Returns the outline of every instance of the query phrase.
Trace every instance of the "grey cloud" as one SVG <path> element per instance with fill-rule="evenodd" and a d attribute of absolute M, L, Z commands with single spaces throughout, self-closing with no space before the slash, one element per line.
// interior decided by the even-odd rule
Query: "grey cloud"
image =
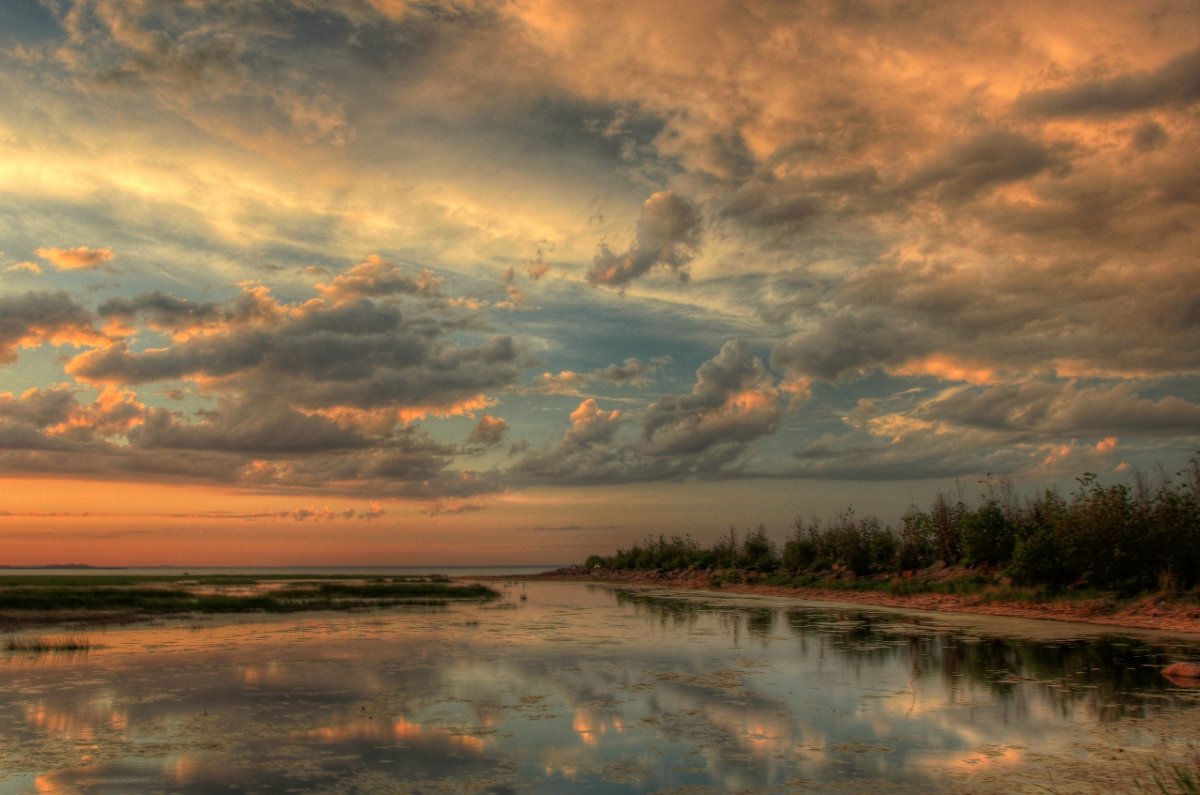
<path fill-rule="evenodd" d="M 539 385 L 528 391 L 543 393 L 577 395 L 583 386 L 600 382 L 612 384 L 616 386 L 644 386 L 651 382 L 653 376 L 672 361 L 670 356 L 657 356 L 646 362 L 636 357 L 628 357 L 620 364 L 613 363 L 605 367 L 586 373 L 580 373 L 568 370 L 557 374 L 547 372 L 538 377 Z"/>
<path fill-rule="evenodd" d="M 488 448 L 492 447 L 502 442 L 508 428 L 507 422 L 501 418 L 485 415 L 479 421 L 469 435 L 467 440 L 468 444 Z"/>
<path fill-rule="evenodd" d="M 655 456 L 697 455 L 723 444 L 737 446 L 777 431 L 783 413 L 764 363 L 752 354 L 746 341 L 735 340 L 726 343 L 716 357 L 703 364 L 697 372 L 697 380 L 690 394 L 662 397 L 649 406 L 642 422 L 642 435 L 646 452 Z"/>
<path fill-rule="evenodd" d="M 117 318 L 127 322 L 143 317 L 151 327 L 171 330 L 193 325 L 200 325 L 223 319 L 223 314 L 216 304 L 195 302 L 156 291 L 129 298 L 116 298 L 108 300 L 98 307 L 98 313 L 104 318 Z"/>
<path fill-rule="evenodd" d="M 1088 259 L 1067 252 L 1030 260 L 1016 259 L 986 264 L 929 259 L 912 261 L 895 258 L 860 270 L 842 282 L 830 286 L 801 316 L 804 328 L 775 344 L 771 365 L 792 375 L 832 381 L 865 375 L 879 368 L 937 375 L 953 370 L 990 370 L 990 377 L 1043 374 L 1142 375 L 1199 372 L 1200 364 L 1200 284 L 1188 277 L 1187 256 L 1159 256 L 1134 269 L 1126 260 Z"/>
<path fill-rule="evenodd" d="M 1020 471 L 1035 463 L 1039 450 L 1031 445 L 1009 444 L 1009 440 L 986 434 L 967 432 L 949 433 L 926 429 L 907 434 L 899 442 L 890 436 L 875 436 L 858 432 L 839 435 L 827 434 L 797 450 L 793 456 L 797 469 L 790 473 L 797 477 L 861 480 L 908 480 L 938 478 L 954 478 L 970 473 L 1006 473 Z"/>
<path fill-rule="evenodd" d="M 1140 397 L 1130 383 L 1080 387 L 1073 383 L 1038 381 L 961 390 L 927 404 L 919 413 L 920 417 L 988 430 L 1025 434 L 1053 435 L 1062 437 L 1124 435 L 1149 436 L 1200 436 L 1200 405 L 1172 396 L 1155 401 Z"/>
<path fill-rule="evenodd" d="M 177 413 L 159 409 L 149 413 L 143 425 L 129 432 L 130 444 L 143 449 L 202 450 L 238 453 L 262 457 L 348 450 L 366 447 L 369 441 L 359 435 L 341 428 L 323 417 L 303 414 L 282 402 L 257 399 L 251 401 L 223 400 L 199 422 L 188 422 Z"/>
<path fill-rule="evenodd" d="M 69 449 L 71 445 L 63 438 L 49 436 L 34 424 L 0 415 L 0 451 L 7 451 L 0 457 L 0 461 L 18 454 L 10 451 L 22 451 L 27 454 L 31 451 Z M 20 472 L 19 468 L 8 470 Z M 0 471 L 4 471 L 1 464 Z"/>
<path fill-rule="evenodd" d="M 662 480 L 693 476 L 724 477 L 740 469 L 748 443 L 776 431 L 783 416 L 779 393 L 761 360 L 753 355 L 744 340 L 726 342 L 718 354 L 699 368 L 691 394 L 663 396 L 648 407 L 642 421 L 642 433 L 637 441 L 623 441 L 618 434 L 623 417 L 619 411 L 603 411 L 594 399 L 584 400 L 570 416 L 571 426 L 556 445 L 527 454 L 509 471 L 510 477 L 586 485 Z"/>
<path fill-rule="evenodd" d="M 621 365 L 611 364 L 606 367 L 591 373 L 590 378 L 620 385 L 642 385 L 647 383 L 649 375 L 672 361 L 669 356 L 653 357 L 649 362 L 645 362 L 635 357 L 627 357 Z"/>
<path fill-rule="evenodd" d="M 932 349 L 933 343 L 921 328 L 907 323 L 902 313 L 868 308 L 843 308 L 831 317 L 821 318 L 812 330 L 794 334 L 775 345 L 771 357 L 771 366 L 797 375 L 816 377 L 832 382 L 847 376 L 863 375 L 880 366 L 899 363 L 910 357 L 921 355 Z"/>
<path fill-rule="evenodd" d="M 48 389 L 32 389 L 16 398 L 0 392 L 0 419 L 27 425 L 38 429 L 42 429 L 65 422 L 78 407 L 75 388 L 67 386 L 59 386 Z"/>
<path fill-rule="evenodd" d="M 410 427 L 382 445 L 349 462 L 359 468 L 355 479 L 401 481 L 409 483 L 428 483 L 436 480 L 451 462 L 453 450 L 430 439 L 416 428 Z"/>
<path fill-rule="evenodd" d="M 64 292 L 37 292 L 31 291 L 24 294 L 0 297 L 0 363 L 10 363 L 16 361 L 18 347 L 25 343 L 36 344 L 60 338 L 71 340 L 89 339 L 95 342 L 99 337 L 92 324 L 93 316 Z"/>
<path fill-rule="evenodd" d="M 1152 120 L 1147 120 L 1138 126 L 1133 135 L 1132 142 L 1135 149 L 1141 152 L 1149 152 L 1163 147 L 1171 139 L 1167 133 L 1160 124 Z"/>
<path fill-rule="evenodd" d="M 71 361 L 67 370 L 77 378 L 95 382 L 137 384 L 184 378 L 233 379 L 217 388 L 272 394 L 283 380 L 291 385 L 288 398 L 298 405 L 313 408 L 336 405 L 369 408 L 387 406 L 444 405 L 511 383 L 517 375 L 518 355 L 511 337 L 497 337 L 474 346 L 456 344 L 446 338 L 450 327 L 434 316 L 404 316 L 397 307 L 381 306 L 363 299 L 351 303 L 307 305 L 297 312 L 276 311 L 252 324 L 226 326 L 158 350 L 133 351 L 125 342 L 83 354 Z M 258 305 L 240 300 L 222 312 L 239 318 Z"/>
<path fill-rule="evenodd" d="M 882 183 L 875 169 L 869 166 L 850 171 L 825 175 L 776 178 L 768 172 L 744 182 L 724 200 L 720 215 L 753 229 L 781 237 L 806 231 L 820 219 L 865 213 L 875 205 Z"/>
<path fill-rule="evenodd" d="M 921 167 L 895 189 L 902 194 L 933 190 L 941 200 L 954 203 L 967 201 L 996 186 L 1029 178 L 1049 169 L 1063 169 L 1067 162 L 1061 155 L 1045 145 L 1026 136 L 1001 129 L 991 129 L 980 133 L 943 153 Z"/>
<path fill-rule="evenodd" d="M 687 273 L 683 269 L 693 257 L 700 242 L 702 218 L 698 207 L 691 201 L 670 191 L 661 191 L 650 196 L 643 204 L 633 243 L 624 253 L 615 253 L 606 245 L 602 244 L 587 274 L 590 284 L 621 287 L 645 275 L 653 268 L 663 266 L 685 278 Z"/>
<path fill-rule="evenodd" d="M 1126 74 L 1106 79 L 1089 81 L 1065 88 L 1044 90 L 1024 93 L 1017 100 L 1016 107 L 1029 115 L 1046 116 L 1084 116 L 1127 113 L 1156 107 L 1174 105 L 1189 105 L 1200 100 L 1200 49 L 1195 49 L 1171 59 L 1154 71 Z"/>

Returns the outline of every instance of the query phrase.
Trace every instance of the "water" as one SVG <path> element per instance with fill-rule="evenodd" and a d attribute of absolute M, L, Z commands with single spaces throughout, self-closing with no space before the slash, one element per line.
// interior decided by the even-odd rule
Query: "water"
<path fill-rule="evenodd" d="M 523 565 L 489 566 L 366 566 L 350 567 L 342 566 L 260 567 L 165 567 L 76 568 L 64 567 L 34 568 L 12 568 L 0 567 L 0 578 L 7 576 L 180 576 L 187 574 L 202 576 L 229 575 L 257 575 L 282 576 L 313 575 L 317 576 L 338 575 L 365 576 L 425 576 L 439 573 L 451 577 L 516 576 L 543 573 L 560 567 L 547 565 Z"/>
<path fill-rule="evenodd" d="M 1192 764 L 1200 750 L 1200 698 L 1158 674 L 1166 660 L 1200 657 L 1200 641 L 1114 635 L 1061 624 L 938 618 L 854 607 L 808 606 L 764 598 L 630 592 L 579 583 L 507 583 L 501 602 L 433 610 L 202 619 L 86 631 L 93 647 L 84 653 L 0 653 L 0 793 L 221 792 L 580 793 L 997 792 L 1134 792 L 1153 789 L 1151 765 Z"/>

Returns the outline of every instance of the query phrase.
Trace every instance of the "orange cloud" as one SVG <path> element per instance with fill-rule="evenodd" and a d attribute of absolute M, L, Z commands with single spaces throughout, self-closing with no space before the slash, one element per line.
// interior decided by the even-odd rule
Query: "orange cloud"
<path fill-rule="evenodd" d="M 55 247 L 41 247 L 36 250 L 37 255 L 52 263 L 58 270 L 95 270 L 114 258 L 115 254 L 110 248 L 94 249 L 84 246 L 68 249 L 62 249 Z"/>
<path fill-rule="evenodd" d="M 473 416 L 474 412 L 490 408 L 497 402 L 482 393 L 466 399 L 447 404 L 433 404 L 365 409 L 348 406 L 336 406 L 317 409 L 297 408 L 302 413 L 310 416 L 317 415 L 325 418 L 345 429 L 353 429 L 364 433 L 379 434 L 386 433 L 398 424 L 405 424 L 430 417 L 444 418 L 458 416 Z"/>
<path fill-rule="evenodd" d="M 972 362 L 944 354 L 934 354 L 924 358 L 907 362 L 892 371 L 895 375 L 910 376 L 929 375 L 945 380 L 964 382 L 977 385 L 991 384 L 996 382 L 996 371 L 992 368 L 977 362 Z"/>

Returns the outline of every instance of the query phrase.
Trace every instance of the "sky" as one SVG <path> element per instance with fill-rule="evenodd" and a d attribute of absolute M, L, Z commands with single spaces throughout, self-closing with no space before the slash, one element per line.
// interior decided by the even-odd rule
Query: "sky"
<path fill-rule="evenodd" d="M 1200 446 L 1200 6 L 1191 0 L 1046 2 L 581 0 L 10 0 L 0 5 L 0 565 L 279 565 L 569 563 L 654 535 L 688 534 L 702 542 L 761 523 L 781 543 L 794 521 L 852 511 L 892 522 L 941 491 L 973 502 L 993 483 L 1069 492 L 1086 471 L 1109 483 L 1178 472 Z"/>

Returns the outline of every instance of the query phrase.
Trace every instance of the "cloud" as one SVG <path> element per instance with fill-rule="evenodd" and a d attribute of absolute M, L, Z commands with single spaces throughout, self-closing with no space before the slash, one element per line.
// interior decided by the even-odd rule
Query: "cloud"
<path fill-rule="evenodd" d="M 433 315 L 403 315 L 397 307 L 376 304 L 366 299 L 330 305 L 321 301 L 286 306 L 270 299 L 260 287 L 246 287 L 241 298 L 218 310 L 204 310 L 203 316 L 218 318 L 203 334 L 188 336 L 167 347 L 137 351 L 124 342 L 80 354 L 67 364 L 67 372 L 85 382 L 135 385 L 180 379 L 196 381 L 211 390 L 272 396 L 281 382 L 289 383 L 289 403 L 298 408 L 317 410 L 344 407 L 360 409 L 451 406 L 487 390 L 505 387 L 517 377 L 518 355 L 512 337 L 497 336 L 474 345 L 457 344 L 446 337 L 452 324 Z M 165 313 L 172 323 L 193 322 L 195 312 Z"/>
<path fill-rule="evenodd" d="M 1187 105 L 1200 102 L 1200 47 L 1173 57 L 1153 71 L 1128 73 L 1102 79 L 1088 80 L 1064 87 L 1026 92 L 1019 97 L 1016 104 L 1019 109 L 1031 115 L 1059 117 L 1123 114 L 1162 106 Z"/>
<path fill-rule="evenodd" d="M 1133 133 L 1132 142 L 1135 149 L 1142 153 L 1153 151 L 1161 148 L 1169 142 L 1170 136 L 1161 125 L 1151 119 L 1139 125 Z"/>
<path fill-rule="evenodd" d="M 625 417 L 620 410 L 605 411 L 594 398 L 585 399 L 569 416 L 570 426 L 556 445 L 526 454 L 509 472 L 519 478 L 588 484 L 662 480 L 697 475 L 716 478 L 737 469 L 750 442 L 777 431 L 784 413 L 784 389 L 775 385 L 763 362 L 752 354 L 747 343 L 737 340 L 726 343 L 718 354 L 699 368 L 696 383 L 688 395 L 665 395 L 647 406 L 641 421 L 641 435 L 632 441 L 619 436 Z"/>
<path fill-rule="evenodd" d="M 605 412 L 600 409 L 595 400 L 589 398 L 581 403 L 570 415 L 571 427 L 566 437 L 569 441 L 582 447 L 611 442 L 619 426 L 621 419 L 621 412 L 617 410 Z"/>
<path fill-rule="evenodd" d="M 429 297 L 438 295 L 440 283 L 427 268 L 415 278 L 406 274 L 396 265 L 373 254 L 335 278 L 331 284 L 317 284 L 316 289 L 323 297 L 336 302 L 355 301 L 362 298 L 371 298 L 395 295 L 417 295 Z"/>
<path fill-rule="evenodd" d="M 591 284 L 615 287 L 622 287 L 643 276 L 655 267 L 662 266 L 678 274 L 682 280 L 686 278 L 685 267 L 695 254 L 700 242 L 702 218 L 698 207 L 691 201 L 670 191 L 661 191 L 653 194 L 643 203 L 633 242 L 626 252 L 616 253 L 602 243 L 587 274 L 587 279 Z"/>
<path fill-rule="evenodd" d="M 113 259 L 115 255 L 111 249 L 105 248 L 97 249 L 81 246 L 76 248 L 62 249 L 54 247 L 41 247 L 36 250 L 37 255 L 53 264 L 59 270 L 96 270 Z"/>
<path fill-rule="evenodd" d="M 671 358 L 667 356 L 653 357 L 649 362 L 645 362 L 635 357 L 627 357 L 622 364 L 611 364 L 604 368 L 593 372 L 589 375 L 590 379 L 614 384 L 620 386 L 630 385 L 643 386 L 648 383 L 652 374 L 671 362 Z"/>
<path fill-rule="evenodd" d="M 27 261 L 23 261 L 11 265 L 5 268 L 6 272 L 20 273 L 22 272 L 37 275 L 42 273 L 42 268 L 36 263 Z"/>
<path fill-rule="evenodd" d="M 102 301 L 99 312 L 111 337 L 93 331 L 91 314 L 63 293 L 35 293 L 0 298 L 0 348 L 14 361 L 17 349 L 43 343 L 83 342 L 90 348 L 67 361 L 65 370 L 79 382 L 100 389 L 90 402 L 80 402 L 86 388 L 73 385 L 0 395 L 0 470 L 107 475 L 149 480 L 191 478 L 268 490 L 407 496 L 426 500 L 442 496 L 462 497 L 498 489 L 495 477 L 452 467 L 456 458 L 502 442 L 508 424 L 485 414 L 464 447 L 436 441 L 415 423 L 420 418 L 467 414 L 493 405 L 486 392 L 510 388 L 519 373 L 522 361 L 512 337 L 484 334 L 438 303 L 423 302 L 413 311 L 396 301 L 389 268 L 369 267 L 355 267 L 323 297 L 285 303 L 259 284 L 244 284 L 240 293 L 222 302 L 195 301 L 157 291 Z M 183 381 L 191 396 L 178 408 L 150 407 L 138 400 L 132 388 L 156 384 L 175 391 Z M 155 335 L 148 347 L 136 340 L 141 334 Z"/>
<path fill-rule="evenodd" d="M 157 291 L 128 298 L 114 298 L 104 302 L 97 309 L 98 314 L 107 320 L 116 320 L 127 324 L 140 320 L 153 329 L 176 333 L 194 333 L 210 326 L 231 322 L 233 318 L 224 312 L 217 304 L 195 302 Z"/>
<path fill-rule="evenodd" d="M 970 200 L 998 186 L 1027 179 L 1053 168 L 1064 168 L 1066 160 L 1041 143 L 1027 136 L 1002 129 L 989 129 L 950 147 L 922 166 L 896 188 L 901 193 L 933 191 L 941 202 L 955 204 Z"/>
<path fill-rule="evenodd" d="M 321 416 L 304 414 L 281 400 L 241 400 L 226 398 L 218 403 L 216 409 L 206 412 L 204 420 L 193 422 L 180 413 L 159 409 L 149 412 L 141 426 L 131 433 L 131 442 L 140 448 L 182 450 L 196 449 L 270 456 L 342 451 L 365 448 L 370 444 L 368 439 L 341 427 Z"/>
<path fill-rule="evenodd" d="M 268 511 L 241 513 L 225 511 L 215 511 L 191 514 L 170 514 L 169 518 L 193 518 L 231 520 L 272 521 L 283 519 L 299 522 L 315 521 L 352 520 L 355 516 L 355 511 L 349 507 L 338 512 L 326 506 L 320 507 L 308 506 L 292 510 Z"/>
<path fill-rule="evenodd" d="M 489 448 L 501 443 L 508 428 L 508 424 L 504 419 L 488 415 L 484 415 L 470 433 L 467 440 L 468 444 L 482 447 Z"/>
<path fill-rule="evenodd" d="M 532 391 L 550 394 L 578 395 L 580 389 L 591 384 L 604 383 L 620 386 L 630 386 L 639 387 L 649 385 L 654 375 L 671 362 L 670 356 L 660 356 L 644 361 L 636 357 L 628 357 L 620 364 L 614 363 L 602 368 L 585 373 L 566 370 L 556 373 L 545 372 L 538 376 L 537 385 Z"/>
<path fill-rule="evenodd" d="M 475 503 L 456 501 L 438 500 L 429 507 L 426 511 L 427 516 L 436 517 L 442 515 L 457 515 L 482 511 L 484 507 Z"/>
<path fill-rule="evenodd" d="M 84 345 L 104 344 L 107 340 L 93 328 L 93 315 L 64 292 L 28 292 L 22 295 L 0 296 L 0 363 L 16 362 L 18 348 L 31 348 L 46 343 L 57 345 L 63 344 Z"/>
<path fill-rule="evenodd" d="M 1064 437 L 1091 436 L 1200 436 L 1200 405 L 1172 396 L 1153 400 L 1140 397 L 1132 384 L 1123 383 L 1081 387 L 1073 382 L 1038 382 L 1003 384 L 980 388 L 954 390 L 926 404 L 918 413 L 919 417 L 975 428 L 1028 435 Z"/>
<path fill-rule="evenodd" d="M 1112 377 L 1131 377 L 1200 372 L 1200 325 L 1200 286 L 1183 276 L 1187 268 L 1183 255 L 1156 258 L 1138 270 L 1128 267 L 1128 260 L 1084 258 L 1045 251 L 1036 259 L 1018 258 L 989 262 L 956 258 L 891 258 L 861 269 L 825 291 L 819 303 L 808 305 L 796 330 L 773 346 L 771 365 L 793 376 L 844 382 L 882 369 L 898 375 L 928 375 L 970 382 L 1005 380 L 1025 381 L 1045 375 Z"/>
<path fill-rule="evenodd" d="M 642 434 L 647 454 L 657 456 L 696 455 L 721 444 L 738 453 L 745 443 L 776 432 L 783 415 L 779 392 L 762 361 L 752 354 L 746 341 L 735 340 L 726 343 L 718 354 L 699 368 L 696 382 L 690 394 L 661 397 L 648 407 L 642 422 Z"/>
<path fill-rule="evenodd" d="M 519 480 L 526 480 L 587 484 L 633 481 L 644 478 L 636 451 L 627 444 L 616 443 L 616 436 L 622 424 L 622 414 L 619 410 L 603 411 L 595 400 L 588 398 L 572 411 L 569 418 L 570 427 L 553 447 L 528 453 L 513 466 L 509 473 Z"/>

